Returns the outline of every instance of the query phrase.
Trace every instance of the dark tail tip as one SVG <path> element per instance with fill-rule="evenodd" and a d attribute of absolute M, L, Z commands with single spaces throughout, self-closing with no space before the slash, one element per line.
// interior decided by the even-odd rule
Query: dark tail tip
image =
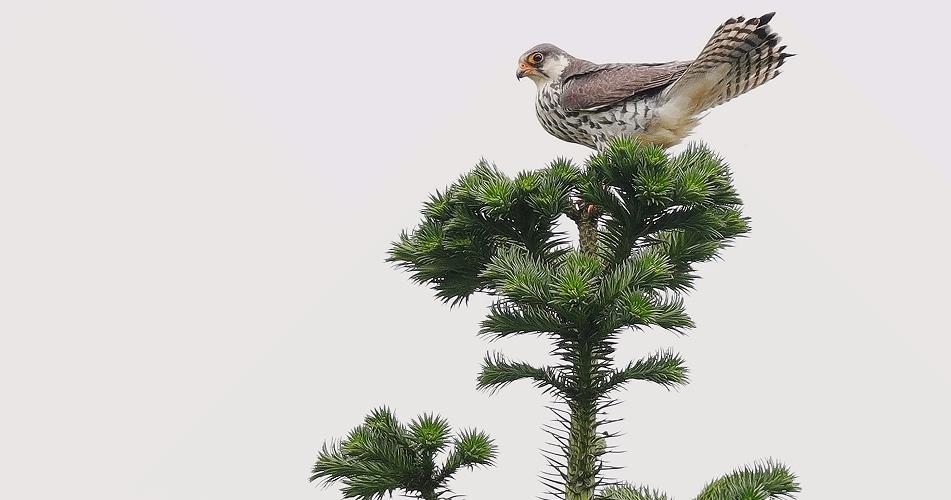
<path fill-rule="evenodd" d="M 776 13 L 775 12 L 771 12 L 764 15 L 759 18 L 759 25 L 761 26 L 766 24 L 769 23 Z"/>

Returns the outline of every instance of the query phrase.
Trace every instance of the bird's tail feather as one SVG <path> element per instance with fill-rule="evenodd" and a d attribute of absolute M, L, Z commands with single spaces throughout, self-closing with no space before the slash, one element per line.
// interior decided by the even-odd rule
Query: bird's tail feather
<path fill-rule="evenodd" d="M 778 69 L 791 54 L 785 52 L 785 46 L 779 46 L 780 37 L 767 25 L 775 13 L 770 13 L 758 18 L 746 19 L 742 17 L 729 19 L 717 29 L 697 58 L 691 64 L 680 78 L 664 91 L 670 104 L 684 115 L 692 116 L 714 107 L 769 81 L 780 73 Z"/>

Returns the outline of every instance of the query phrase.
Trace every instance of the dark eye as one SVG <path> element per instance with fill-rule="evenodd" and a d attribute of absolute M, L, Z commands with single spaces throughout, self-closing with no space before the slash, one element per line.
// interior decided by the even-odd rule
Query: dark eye
<path fill-rule="evenodd" d="M 539 52 L 536 52 L 531 54 L 528 58 L 529 62 L 533 64 L 538 64 L 542 62 L 544 58 L 543 54 Z"/>

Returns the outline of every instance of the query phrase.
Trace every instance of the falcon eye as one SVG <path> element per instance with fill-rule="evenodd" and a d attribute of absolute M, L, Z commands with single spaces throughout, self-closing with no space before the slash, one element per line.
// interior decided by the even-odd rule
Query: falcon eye
<path fill-rule="evenodd" d="M 534 52 L 536 53 L 531 54 L 528 59 L 532 64 L 537 64 L 542 62 L 544 58 L 543 54 L 539 52 Z"/>

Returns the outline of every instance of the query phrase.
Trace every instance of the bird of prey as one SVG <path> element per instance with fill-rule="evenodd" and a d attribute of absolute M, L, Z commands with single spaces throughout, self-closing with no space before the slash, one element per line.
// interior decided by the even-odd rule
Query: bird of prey
<path fill-rule="evenodd" d="M 778 69 L 791 54 L 784 53 L 785 46 L 779 46 L 780 37 L 767 25 L 775 13 L 770 13 L 757 18 L 732 17 L 718 28 L 695 60 L 660 63 L 630 63 L 598 64 L 574 57 L 552 44 L 540 44 L 528 50 L 518 60 L 517 78 L 528 77 L 537 84 L 536 114 L 544 129 L 557 138 L 599 150 L 616 136 L 629 136 L 664 147 L 678 144 L 697 124 L 701 113 L 765 83 L 779 74 Z"/>

